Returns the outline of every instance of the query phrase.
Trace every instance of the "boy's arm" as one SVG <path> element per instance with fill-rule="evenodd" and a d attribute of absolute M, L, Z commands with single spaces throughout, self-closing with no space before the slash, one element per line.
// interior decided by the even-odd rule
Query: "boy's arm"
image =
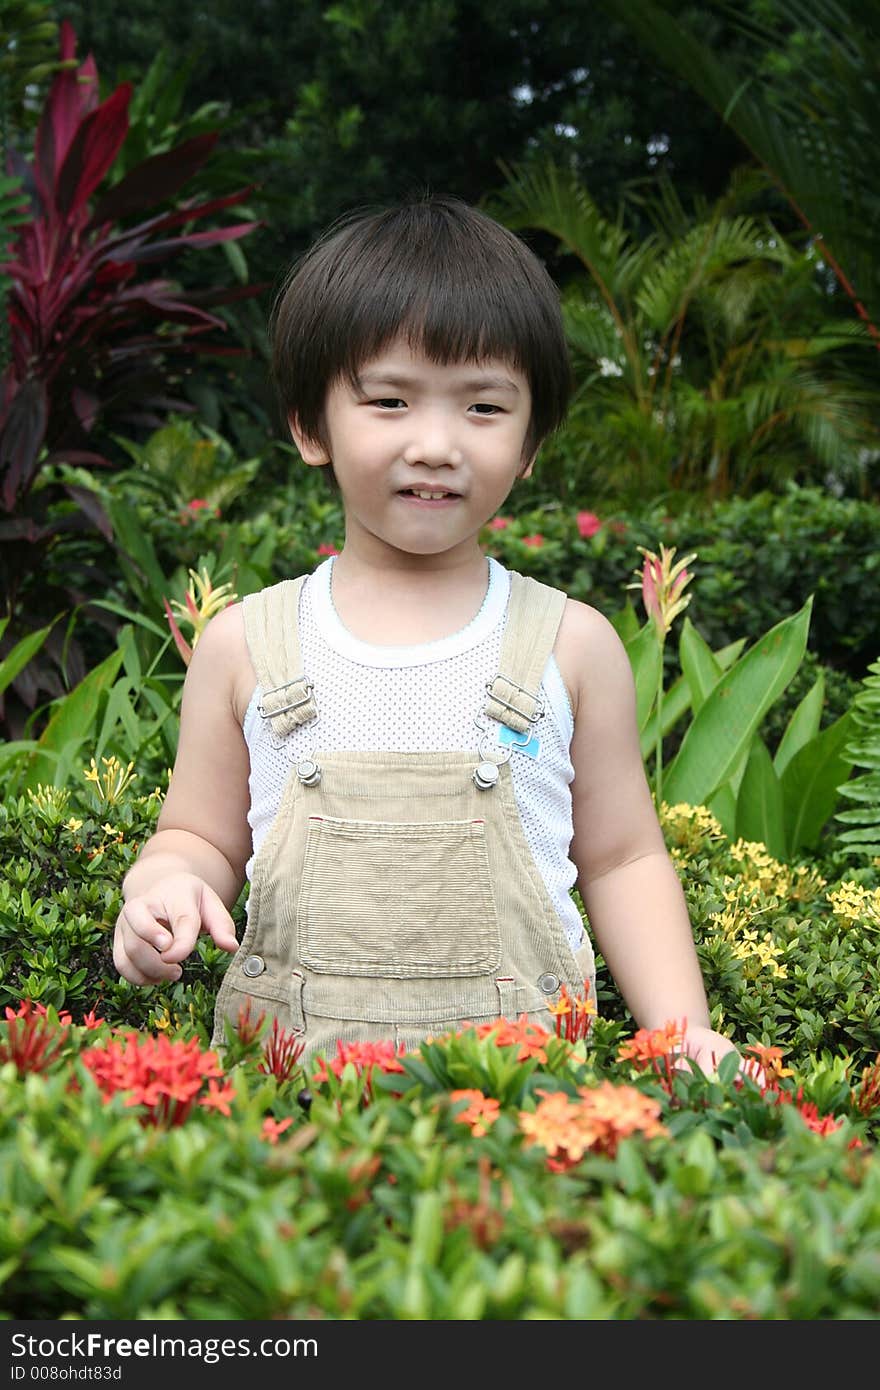
<path fill-rule="evenodd" d="M 735 1045 L 711 1030 L 706 996 L 683 890 L 667 851 L 647 781 L 637 730 L 634 680 L 628 656 L 612 625 L 592 608 L 569 601 L 556 647 L 560 668 L 574 699 L 575 715 L 571 755 L 574 769 L 572 858 L 578 870 L 578 886 L 596 942 L 625 1001 L 639 1026 L 653 1030 L 670 1021 L 687 1023 L 686 1050 L 706 1071 Z"/>
<path fill-rule="evenodd" d="M 217 615 L 208 625 L 197 644 L 184 682 L 179 743 L 171 781 L 154 833 L 123 880 L 124 906 L 116 923 L 113 960 L 121 974 L 136 984 L 180 978 L 180 962 L 191 952 L 200 931 L 208 931 L 218 945 L 232 951 L 238 947 L 230 912 L 243 885 L 252 840 L 247 819 L 249 759 L 235 705 L 236 680 L 240 681 L 245 645 L 239 604 Z"/>

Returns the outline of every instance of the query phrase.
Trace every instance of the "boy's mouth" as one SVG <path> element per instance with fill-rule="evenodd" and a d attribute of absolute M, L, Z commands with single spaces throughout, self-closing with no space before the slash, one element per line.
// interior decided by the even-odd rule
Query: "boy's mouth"
<path fill-rule="evenodd" d="M 406 488 L 401 490 L 398 495 L 417 498 L 426 501 L 437 501 L 456 498 L 460 495 L 447 489 Z"/>

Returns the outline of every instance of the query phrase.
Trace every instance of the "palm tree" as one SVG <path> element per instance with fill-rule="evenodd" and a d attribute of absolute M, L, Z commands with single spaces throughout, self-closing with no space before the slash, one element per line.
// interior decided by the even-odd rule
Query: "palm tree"
<path fill-rule="evenodd" d="M 876 94 L 880 67 L 880 0 L 851 0 L 847 5 L 831 0 L 775 0 L 773 19 L 749 17 L 743 5 L 714 0 L 717 8 L 744 31 L 756 59 L 750 71 L 733 70 L 728 60 L 701 43 L 680 21 L 654 0 L 614 0 L 613 10 L 664 63 L 689 82 L 717 110 L 775 182 L 814 241 L 880 351 L 880 262 L 876 247 L 876 230 L 880 221 L 880 113 Z M 793 35 L 810 41 L 797 44 L 797 62 L 787 72 L 783 57 Z"/>
<path fill-rule="evenodd" d="M 737 211 L 755 181 L 736 180 L 726 198 L 688 214 L 667 183 L 647 209 L 655 229 L 643 239 L 627 231 L 622 214 L 613 222 L 604 216 L 574 173 L 544 164 L 506 168 L 506 182 L 488 209 L 510 227 L 548 232 L 580 266 L 563 291 L 563 310 L 578 386 L 556 463 L 557 483 L 574 476 L 577 488 L 595 497 L 656 495 L 671 488 L 700 490 L 717 497 L 793 478 L 858 471 L 860 451 L 871 437 L 862 398 L 847 375 L 845 350 L 865 341 L 866 329 L 856 321 L 832 319 L 817 280 L 815 254 L 794 248 L 766 218 Z M 572 485 L 559 489 L 571 498 Z"/>

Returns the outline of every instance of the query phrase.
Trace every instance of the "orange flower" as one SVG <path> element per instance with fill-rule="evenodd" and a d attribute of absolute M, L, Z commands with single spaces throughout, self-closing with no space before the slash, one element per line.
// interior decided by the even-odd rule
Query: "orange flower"
<path fill-rule="evenodd" d="M 679 1024 L 669 1020 L 660 1028 L 652 1030 L 639 1029 L 630 1041 L 620 1045 L 618 1052 L 618 1060 L 632 1060 L 639 1069 L 643 1069 L 656 1060 L 680 1053 L 686 1028 L 686 1020 Z"/>
<path fill-rule="evenodd" d="M 264 1118 L 260 1136 L 265 1140 L 273 1145 L 277 1143 L 279 1136 L 285 1132 L 293 1123 L 293 1119 L 289 1117 L 277 1122 L 271 1115 Z"/>
<path fill-rule="evenodd" d="M 783 1049 L 775 1046 L 766 1046 L 759 1044 L 749 1044 L 743 1050 L 748 1056 L 743 1070 L 746 1074 L 755 1078 L 761 1085 L 763 1090 L 778 1090 L 778 1084 L 781 1079 L 795 1075 L 793 1070 L 782 1066 Z"/>
<path fill-rule="evenodd" d="M 545 1045 L 551 1035 L 537 1024 L 529 1022 L 527 1013 L 522 1012 L 514 1023 L 504 1017 L 476 1027 L 477 1034 L 479 1038 L 492 1037 L 497 1046 L 517 1045 L 519 1049 L 517 1056 L 517 1061 L 524 1061 L 533 1056 L 540 1062 L 546 1063 L 547 1059 Z"/>
<path fill-rule="evenodd" d="M 588 1150 L 614 1156 L 620 1139 L 639 1132 L 648 1138 L 667 1135 L 667 1130 L 659 1121 L 660 1105 L 633 1087 L 603 1081 L 596 1087 L 578 1087 L 579 1100 L 561 1092 L 551 1093 L 539 1091 L 540 1101 L 534 1112 L 519 1112 L 519 1123 L 528 1143 L 538 1143 L 547 1150 L 549 1166 L 558 1172 L 577 1164 Z"/>
<path fill-rule="evenodd" d="M 560 986 L 560 995 L 557 1003 L 548 1005 L 549 1012 L 556 1017 L 556 1036 L 571 1042 L 586 1038 L 590 1030 L 592 1018 L 596 1013 L 596 1008 L 590 996 L 589 983 L 584 981 L 584 994 L 571 997 L 564 983 Z"/>
<path fill-rule="evenodd" d="M 478 1089 L 462 1089 L 450 1092 L 450 1099 L 453 1103 L 463 1100 L 469 1101 L 467 1107 L 455 1115 L 456 1122 L 470 1125 L 472 1136 L 483 1137 L 498 1117 L 500 1110 L 500 1102 L 496 1099 L 486 1096 Z"/>

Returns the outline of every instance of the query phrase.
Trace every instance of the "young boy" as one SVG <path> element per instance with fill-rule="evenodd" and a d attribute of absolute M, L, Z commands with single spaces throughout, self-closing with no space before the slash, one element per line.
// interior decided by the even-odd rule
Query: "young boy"
<path fill-rule="evenodd" d="M 214 617 L 196 647 L 185 681 L 178 758 L 155 832 L 126 876 L 113 953 L 119 973 L 138 985 L 176 980 L 201 931 L 234 955 L 218 995 L 214 1042 L 247 1001 L 302 1036 L 308 1053 L 335 1051 L 336 1040 L 385 1040 L 414 1049 L 422 1038 L 474 1022 L 523 1014 L 549 1027 L 560 991 L 595 991 L 594 955 L 571 891 L 576 884 L 604 959 L 639 1027 L 686 1021 L 685 1052 L 707 1071 L 735 1045 L 712 1030 L 684 896 L 664 843 L 640 756 L 631 665 L 614 629 L 595 609 L 501 567 L 480 549 L 480 532 L 534 465 L 540 443 L 563 421 L 571 385 L 556 287 L 521 239 L 457 199 L 427 198 L 337 223 L 294 268 L 276 302 L 272 326 L 275 378 L 293 439 L 306 466 L 331 470 L 345 507 L 345 546 L 304 579 L 283 581 Z M 238 944 L 230 912 L 246 879 L 250 882 L 246 932 Z"/>

